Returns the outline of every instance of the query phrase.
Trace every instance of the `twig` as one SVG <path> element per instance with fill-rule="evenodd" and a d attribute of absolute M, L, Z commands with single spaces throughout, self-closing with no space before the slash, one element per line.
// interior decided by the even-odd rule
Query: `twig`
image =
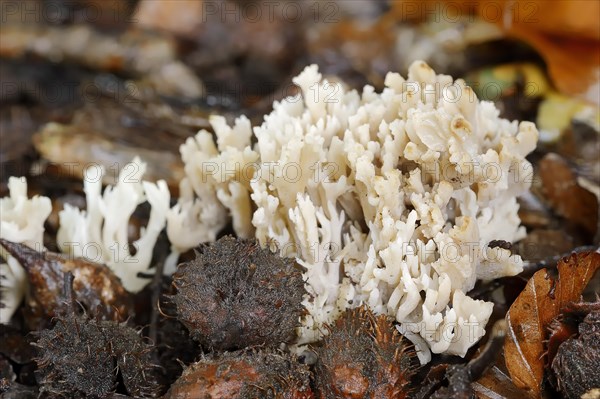
<path fill-rule="evenodd" d="M 572 251 L 560 255 L 554 256 L 549 257 L 538 262 L 533 262 L 525 261 L 523 271 L 521 275 L 529 276 L 540 270 L 544 268 L 548 268 L 552 269 L 556 268 L 558 263 L 563 257 L 567 257 L 573 253 L 585 252 L 590 251 L 594 251 L 599 248 L 596 246 L 590 245 L 588 246 L 582 246 L 574 248 Z"/>
<path fill-rule="evenodd" d="M 162 289 L 162 283 L 165 259 L 167 259 L 162 255 L 161 258 L 157 264 L 155 272 L 153 279 L 151 283 L 152 292 L 151 301 L 152 307 L 150 319 L 149 333 L 149 337 L 152 342 L 156 345 L 157 339 L 157 326 L 159 314 L 159 305 L 160 297 Z"/>

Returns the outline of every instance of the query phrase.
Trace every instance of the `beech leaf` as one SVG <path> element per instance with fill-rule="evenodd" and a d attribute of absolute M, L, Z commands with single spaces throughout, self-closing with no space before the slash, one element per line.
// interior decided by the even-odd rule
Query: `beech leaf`
<path fill-rule="evenodd" d="M 546 352 L 545 343 L 548 337 L 548 326 L 566 304 L 579 300 L 584 289 L 600 266 L 600 253 L 595 252 L 575 253 L 557 263 L 558 277 L 553 278 L 545 268 L 535 273 L 510 308 L 506 316 L 508 329 L 504 349 L 507 368 L 515 385 L 528 391 L 532 396 L 539 397 L 546 364 Z"/>
<path fill-rule="evenodd" d="M 542 180 L 543 188 L 544 193 L 552 208 L 557 214 L 564 217 L 570 222 L 583 228 L 591 236 L 595 236 L 598 224 L 598 199 L 595 194 L 578 184 L 577 179 L 577 174 L 571 169 L 566 160 L 554 153 L 548 153 L 539 163 L 540 176 Z"/>
<path fill-rule="evenodd" d="M 89 261 L 83 258 L 76 258 L 48 251 L 39 252 L 22 244 L 0 239 L 0 247 L 16 259 L 24 269 L 29 281 L 27 305 L 25 315 L 26 322 L 33 328 L 43 324 L 47 318 L 55 317 L 62 306 L 62 295 L 64 287 L 65 274 L 72 273 L 74 277 L 73 288 L 75 292 L 75 298 L 88 312 L 96 314 L 100 320 L 126 321 L 132 314 L 133 305 L 130 293 L 125 290 L 120 280 L 107 266 Z"/>

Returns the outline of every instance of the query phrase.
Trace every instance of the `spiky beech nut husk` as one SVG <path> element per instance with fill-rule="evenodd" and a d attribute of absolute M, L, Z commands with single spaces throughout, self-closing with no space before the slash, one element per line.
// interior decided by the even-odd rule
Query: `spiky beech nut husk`
<path fill-rule="evenodd" d="M 363 306 L 345 312 L 333 325 L 328 327 L 329 333 L 315 349 L 317 360 L 314 371 L 316 397 L 324 399 L 341 398 L 405 398 L 409 391 L 409 384 L 416 367 L 416 354 L 412 345 L 400 335 L 388 317 L 384 315 L 375 317 L 369 309 Z"/>
<path fill-rule="evenodd" d="M 260 246 L 256 241 L 223 237 L 216 242 L 201 247 L 196 255 L 196 259 L 179 265 L 173 281 L 177 293 L 172 298 L 176 306 L 178 318 L 189 330 L 193 338 L 211 350 L 233 350 L 257 345 L 276 346 L 283 342 L 290 342 L 295 336 L 295 329 L 299 323 L 299 319 L 303 311 L 302 298 L 305 293 L 301 272 L 296 267 L 294 260 L 283 258 Z"/>
<path fill-rule="evenodd" d="M 132 297 L 124 288 L 119 278 L 105 265 L 94 263 L 82 258 L 74 258 L 48 251 L 38 252 L 22 244 L 14 243 L 4 240 L 0 240 L 0 245 L 23 266 L 27 274 L 29 283 L 29 294 L 26 302 L 28 310 L 27 314 L 30 327 L 35 328 L 43 320 L 48 320 L 55 316 L 62 297 L 66 272 L 74 275 L 73 287 L 75 298 L 86 309 L 102 319 L 107 320 L 126 321 L 131 315 L 133 307 Z"/>
<path fill-rule="evenodd" d="M 101 322 L 105 326 L 107 333 L 107 340 L 111 345 L 112 353 L 115 358 L 119 373 L 126 392 L 133 397 L 156 397 L 162 392 L 161 380 L 159 372 L 159 366 L 154 363 L 152 353 L 154 349 L 152 345 L 144 340 L 140 335 L 139 331 L 125 325 L 125 323 Z"/>
<path fill-rule="evenodd" d="M 59 316 L 54 328 L 40 332 L 36 345 L 40 352 L 40 357 L 36 359 L 39 369 L 41 390 L 50 394 L 61 395 L 76 392 L 84 395 L 102 397 L 116 390 L 119 373 L 125 390 L 130 395 L 136 397 L 157 397 L 161 389 L 157 377 L 157 367 L 153 364 L 150 354 L 151 347 L 143 342 L 137 331 L 123 324 L 107 321 L 99 321 L 79 316 L 64 318 Z"/>
<path fill-rule="evenodd" d="M 579 318 L 580 322 L 576 326 L 575 333 L 566 339 L 559 345 L 555 355 L 551 361 L 551 368 L 554 375 L 554 380 L 558 390 L 565 398 L 572 399 L 580 398 L 585 394 L 600 387 L 600 302 L 592 303 L 573 304 L 567 307 L 553 324 L 549 344 L 560 337 L 565 337 Z"/>
<path fill-rule="evenodd" d="M 308 366 L 301 364 L 289 354 L 269 349 L 249 350 L 234 352 L 228 352 L 208 358 L 203 359 L 187 368 L 182 375 L 171 387 L 163 399 L 252 399 L 259 398 L 270 399 L 312 399 L 313 395 L 310 385 L 310 374 Z"/>
<path fill-rule="evenodd" d="M 547 345 L 547 353 L 548 363 L 551 364 L 557 353 L 559 346 L 568 339 L 578 334 L 578 330 L 580 323 L 582 323 L 586 316 L 596 308 L 600 307 L 600 302 L 592 303 L 581 302 L 579 303 L 571 302 L 564 306 L 556 317 L 552 320 L 548 329 L 549 331 Z"/>
<path fill-rule="evenodd" d="M 117 384 L 114 359 L 101 327 L 95 323 L 78 317 L 64 319 L 59 317 L 54 328 L 41 331 L 35 344 L 40 350 L 40 357 L 36 359 L 39 368 L 38 375 L 42 391 L 51 395 L 65 395 L 69 393 L 102 397 L 115 390 Z"/>
<path fill-rule="evenodd" d="M 38 349 L 39 355 L 36 359 L 38 367 L 37 376 L 41 386 L 40 391 L 48 395 L 73 397 L 82 396 L 103 397 L 117 390 L 118 380 L 122 381 L 123 389 L 130 395 L 137 397 L 156 397 L 161 389 L 158 380 L 157 366 L 153 364 L 151 354 L 152 346 L 144 342 L 137 331 L 123 323 L 89 318 L 86 314 L 80 315 L 75 312 L 71 294 L 70 299 L 66 299 L 53 328 L 40 331 L 34 344 Z"/>

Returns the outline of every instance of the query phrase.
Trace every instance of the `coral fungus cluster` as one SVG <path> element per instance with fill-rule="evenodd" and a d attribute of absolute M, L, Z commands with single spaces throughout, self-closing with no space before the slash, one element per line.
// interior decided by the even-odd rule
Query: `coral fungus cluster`
<path fill-rule="evenodd" d="M 387 74 L 385 90 L 378 94 L 368 85 L 359 93 L 323 79 L 315 66 L 308 67 L 294 80 L 302 94 L 276 103 L 261 125 L 252 128 L 248 119 L 241 117 L 230 127 L 221 116 L 210 119 L 217 139 L 203 129 L 180 149 L 187 169 L 177 210 L 179 219 L 187 222 L 181 227 L 169 222 L 167 228 L 174 247 L 181 251 L 190 247 L 174 233 L 190 228 L 212 238 L 223 227 L 222 215 L 230 215 L 236 235 L 257 238 L 263 246 L 274 242 L 284 256 L 294 257 L 304 267 L 308 293 L 304 301 L 308 313 L 299 332 L 301 344 L 318 340 L 324 324 L 334 321 L 343 310 L 365 302 L 375 313 L 392 315 L 401 325 L 401 331 L 419 347 L 421 361 L 426 362 L 432 352 L 462 355 L 482 336 L 493 305 L 465 296 L 478 280 L 518 274 L 522 268 L 521 258 L 502 246 L 489 245 L 494 239 L 512 242 L 525 236 L 517 212 L 516 197 L 529 189 L 532 166 L 524 157 L 534 149 L 539 135 L 533 123 L 503 120 L 492 103 L 479 100 L 464 82 L 435 72 L 423 62 L 414 62 L 406 79 L 395 73 Z"/>
<path fill-rule="evenodd" d="M 178 202 L 169 210 L 169 194 L 164 182 L 142 183 L 143 163 L 137 160 L 133 183 L 123 173 L 117 185 L 102 192 L 100 184 L 86 181 L 87 211 L 66 208 L 62 213 L 58 241 L 64 251 L 85 257 L 68 243 L 100 243 L 102 262 L 107 264 L 131 291 L 139 291 L 148 281 L 137 274 L 148 270 L 157 235 L 165 225 L 172 251 L 164 269 L 173 274 L 179 255 L 201 243 L 215 240 L 219 232 L 231 221 L 237 237 L 256 238 L 261 245 L 278 249 L 284 257 L 294 258 L 303 269 L 306 292 L 302 302 L 307 311 L 300 320 L 298 345 L 314 342 L 346 310 L 365 303 L 373 312 L 394 317 L 401 332 L 417 346 L 421 362 L 428 362 L 432 352 L 462 355 L 483 336 L 493 305 L 466 296 L 477 281 L 518 274 L 522 269 L 522 259 L 504 246 L 493 245 L 494 239 L 515 242 L 526 234 L 519 221 L 516 197 L 529 190 L 532 166 L 524 157 L 534 149 L 539 135 L 533 123 L 503 120 L 492 102 L 479 101 L 464 81 L 437 74 L 423 62 L 414 62 L 406 79 L 396 73 L 388 73 L 382 93 L 367 85 L 360 93 L 323 79 L 316 66 L 308 66 L 294 81 L 302 93 L 275 103 L 261 125 L 253 127 L 247 117 L 239 117 L 231 127 L 219 115 L 210 118 L 214 133 L 203 130 L 180 147 L 186 175 L 181 182 Z M 130 254 L 126 234 L 127 220 L 138 205 L 147 200 L 152 209 L 148 226 Z M 3 231 L 6 206 L 13 220 L 17 202 L 30 201 L 14 188 L 9 199 L 3 199 Z M 39 208 L 39 225 L 48 216 Z"/>

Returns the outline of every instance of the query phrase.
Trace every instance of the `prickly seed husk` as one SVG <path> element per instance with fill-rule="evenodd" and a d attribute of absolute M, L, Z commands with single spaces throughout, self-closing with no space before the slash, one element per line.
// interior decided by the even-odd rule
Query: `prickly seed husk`
<path fill-rule="evenodd" d="M 266 249 L 261 248 L 257 242 L 224 237 L 216 242 L 200 248 L 195 260 L 180 265 L 174 277 L 175 294 L 172 299 L 176 306 L 178 318 L 189 330 L 193 338 L 200 342 L 204 347 L 217 350 L 234 350 L 256 345 L 278 346 L 281 342 L 291 342 L 295 337 L 295 330 L 303 310 L 301 302 L 305 292 L 301 272 L 295 268 L 294 260 L 282 258 Z"/>
<path fill-rule="evenodd" d="M 318 357 L 315 369 L 315 380 L 317 398 L 405 398 L 409 391 L 408 385 L 414 373 L 416 359 L 414 349 L 397 331 L 390 320 L 384 315 L 376 316 L 364 306 L 346 312 L 331 326 L 329 335 L 324 338 L 321 346 L 315 349 Z"/>

